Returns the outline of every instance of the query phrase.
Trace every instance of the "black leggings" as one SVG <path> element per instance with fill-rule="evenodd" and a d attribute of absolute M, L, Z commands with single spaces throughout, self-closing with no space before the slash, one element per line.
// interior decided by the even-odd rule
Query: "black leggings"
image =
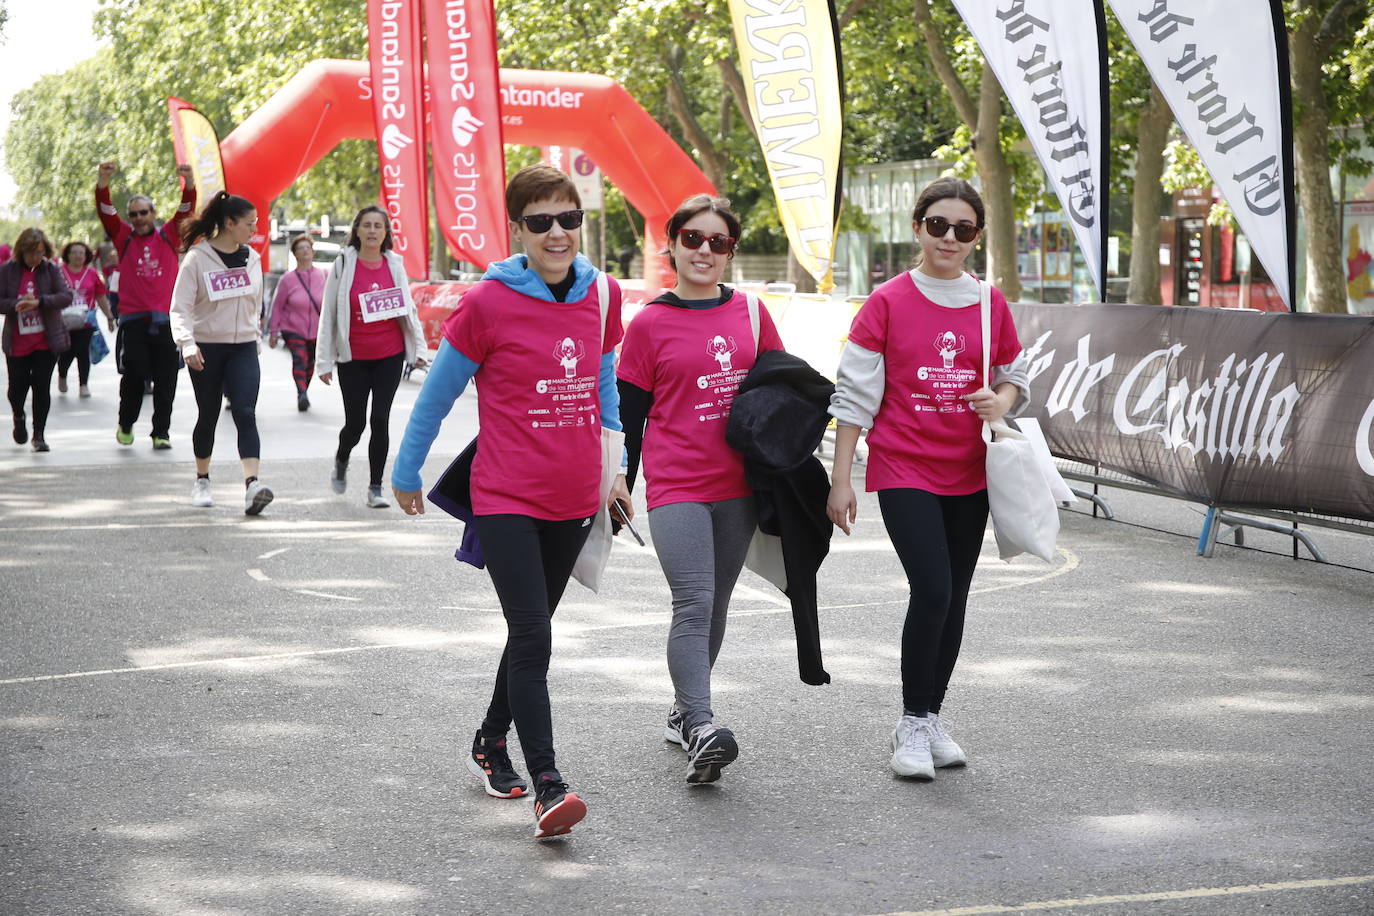
<path fill-rule="evenodd" d="M 6 356 L 8 379 L 8 397 L 14 416 L 16 429 L 20 424 L 20 418 L 25 414 L 25 402 L 32 391 L 32 419 L 33 437 L 38 440 L 43 438 L 51 401 L 51 377 L 57 358 L 49 349 L 35 351 L 22 357 Z"/>
<path fill-rule="evenodd" d="M 227 396 L 238 435 L 239 458 L 260 458 L 260 440 L 256 423 L 255 410 L 260 384 L 260 369 L 256 341 L 240 343 L 207 343 L 198 345 L 205 365 L 201 370 L 189 370 L 198 408 L 197 420 L 193 430 L 193 450 L 196 458 L 207 459 L 212 455 L 216 431 L 222 408 L 222 399 Z"/>
<path fill-rule="evenodd" d="M 960 496 L 942 496 L 918 489 L 890 489 L 879 491 L 879 502 L 884 522 L 908 578 L 910 595 L 902 638 L 901 670 L 904 712 L 920 716 L 939 712 L 960 651 L 969 589 L 983 541 L 988 514 L 987 490 Z"/>
<path fill-rule="evenodd" d="M 381 486 L 389 445 L 389 419 L 392 403 L 399 384 L 404 363 L 404 352 L 377 359 L 357 359 L 337 364 L 336 371 L 345 411 L 345 423 L 339 434 L 336 460 L 346 463 L 354 446 L 360 441 L 364 428 L 370 424 L 369 450 L 370 486 Z M 369 394 L 372 401 L 369 418 L 368 405 Z"/>
<path fill-rule="evenodd" d="M 476 516 L 474 521 L 486 564 L 507 621 L 508 639 L 500 660 L 491 703 L 480 729 L 484 737 L 504 736 L 514 720 L 530 777 L 536 779 L 541 773 L 556 771 L 547 676 L 551 653 L 551 618 L 565 589 L 578 556 L 591 529 L 587 519 L 552 521 L 512 514 Z"/>
<path fill-rule="evenodd" d="M 69 369 L 73 361 L 77 361 L 79 385 L 88 385 L 91 363 L 91 341 L 95 329 L 86 326 L 80 329 L 69 331 L 71 343 L 70 348 L 62 353 L 58 360 L 57 366 L 59 377 L 65 380 Z"/>

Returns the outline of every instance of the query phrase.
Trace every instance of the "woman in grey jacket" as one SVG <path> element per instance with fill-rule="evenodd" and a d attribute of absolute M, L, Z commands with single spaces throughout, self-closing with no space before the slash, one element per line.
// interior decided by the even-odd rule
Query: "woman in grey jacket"
<path fill-rule="evenodd" d="M 170 318 L 171 332 L 189 371 L 199 412 L 192 436 L 197 475 L 192 492 L 193 507 L 213 507 L 209 474 L 215 434 L 223 396 L 227 395 L 238 434 L 238 448 L 245 480 L 245 514 L 257 515 L 274 499 L 273 491 L 259 480 L 260 443 L 255 414 L 260 382 L 258 355 L 263 285 L 260 256 L 246 244 L 256 231 L 257 213 L 249 200 L 222 191 L 183 230 L 185 255 L 175 284 Z"/>
<path fill-rule="evenodd" d="M 29 438 L 24 406 L 32 391 L 33 426 L 32 449 L 36 452 L 49 452 L 44 433 L 51 399 L 50 392 L 51 378 L 58 356 L 70 347 L 70 338 L 62 318 L 62 309 L 71 304 L 72 295 L 53 260 L 54 248 L 41 229 L 31 228 L 23 231 L 14 245 L 14 258 L 0 266 L 0 313 L 5 316 L 2 340 L 9 382 L 8 395 L 13 412 L 15 443 L 23 445 Z"/>
<path fill-rule="evenodd" d="M 340 433 L 330 484 L 336 493 L 345 493 L 347 467 L 351 452 L 370 423 L 368 507 L 379 508 L 390 506 L 382 492 L 382 479 L 389 446 L 390 411 L 405 363 L 425 364 L 419 355 L 426 347 L 401 257 L 393 252 L 390 222 L 380 206 L 366 206 L 355 216 L 345 248 L 331 267 L 326 281 L 317 341 L 316 370 L 322 383 L 330 384 L 337 370 L 346 419 Z"/>

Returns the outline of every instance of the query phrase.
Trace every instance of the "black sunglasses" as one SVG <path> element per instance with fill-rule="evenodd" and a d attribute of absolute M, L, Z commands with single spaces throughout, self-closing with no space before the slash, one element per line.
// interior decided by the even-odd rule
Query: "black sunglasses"
<path fill-rule="evenodd" d="M 583 224 L 584 211 L 580 209 L 574 209 L 555 214 L 535 214 L 518 217 L 517 222 L 523 222 L 528 230 L 536 234 L 542 234 L 550 231 L 555 220 L 565 230 L 575 230 Z"/>
<path fill-rule="evenodd" d="M 152 209 L 148 208 L 149 209 L 130 210 L 127 214 L 131 217 L 140 217 L 148 215 L 152 213 Z"/>
<path fill-rule="evenodd" d="M 946 218 L 937 216 L 930 216 L 916 222 L 924 222 L 929 233 L 936 238 L 944 238 L 951 227 L 954 229 L 955 238 L 963 244 L 976 240 L 981 228 L 971 223 L 951 223 Z"/>
<path fill-rule="evenodd" d="M 737 240 L 724 234 L 718 233 L 707 236 L 699 230 L 682 228 L 678 230 L 678 240 L 689 250 L 698 250 L 704 242 L 709 244 L 710 250 L 717 254 L 733 254 L 737 244 Z"/>

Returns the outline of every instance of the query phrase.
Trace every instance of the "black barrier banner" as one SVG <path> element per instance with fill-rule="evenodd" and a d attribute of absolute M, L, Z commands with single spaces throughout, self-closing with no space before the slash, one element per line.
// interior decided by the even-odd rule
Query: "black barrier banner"
<path fill-rule="evenodd" d="M 1374 317 L 1274 313 L 1129 305 L 1076 306 L 1015 304 L 1012 308 L 1021 341 L 1031 361 L 1033 417 L 1038 419 L 1053 454 L 1131 475 L 1165 491 L 1210 505 L 1257 509 L 1280 509 L 1374 521 Z"/>

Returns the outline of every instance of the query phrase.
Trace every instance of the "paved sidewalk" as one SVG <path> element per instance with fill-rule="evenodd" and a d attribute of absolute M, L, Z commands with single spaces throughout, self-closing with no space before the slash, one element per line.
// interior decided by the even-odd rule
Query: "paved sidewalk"
<path fill-rule="evenodd" d="M 0 446 L 0 840 L 0 913 L 50 914 L 705 912 L 725 914 L 1063 913 L 1362 913 L 1374 911 L 1374 714 L 1374 575 L 1229 548 L 1203 561 L 1184 537 L 1066 513 L 1058 563 L 996 561 L 989 543 L 975 583 L 965 650 L 946 709 L 972 762 L 925 785 L 891 777 L 886 744 L 898 711 L 897 664 L 905 585 L 871 497 L 863 497 L 856 537 L 838 539 L 821 577 L 822 627 L 830 687 L 800 684 L 786 602 L 752 574 L 741 584 L 715 680 L 717 715 L 737 732 L 743 752 L 718 785 L 688 788 L 684 755 L 660 740 L 671 692 L 664 657 L 669 597 L 652 550 L 618 543 L 604 595 L 572 585 L 556 619 L 552 688 L 561 770 L 590 806 L 589 818 L 564 842 L 533 843 L 530 802 L 488 799 L 461 764 L 486 701 L 505 629 L 487 576 L 451 560 L 460 529 L 437 513 L 418 519 L 363 507 L 360 487 L 339 498 L 326 488 L 338 395 L 316 392 L 317 410 L 296 416 L 284 367 L 263 398 L 264 469 L 279 497 L 260 519 L 243 517 L 226 414 L 216 468 L 217 509 L 189 509 L 189 431 L 169 456 L 84 442 L 75 413 L 54 414 L 51 456 Z M 472 399 L 463 398 L 426 472 L 428 481 L 471 432 Z M 66 428 L 81 465 L 65 465 L 57 432 Z"/>

